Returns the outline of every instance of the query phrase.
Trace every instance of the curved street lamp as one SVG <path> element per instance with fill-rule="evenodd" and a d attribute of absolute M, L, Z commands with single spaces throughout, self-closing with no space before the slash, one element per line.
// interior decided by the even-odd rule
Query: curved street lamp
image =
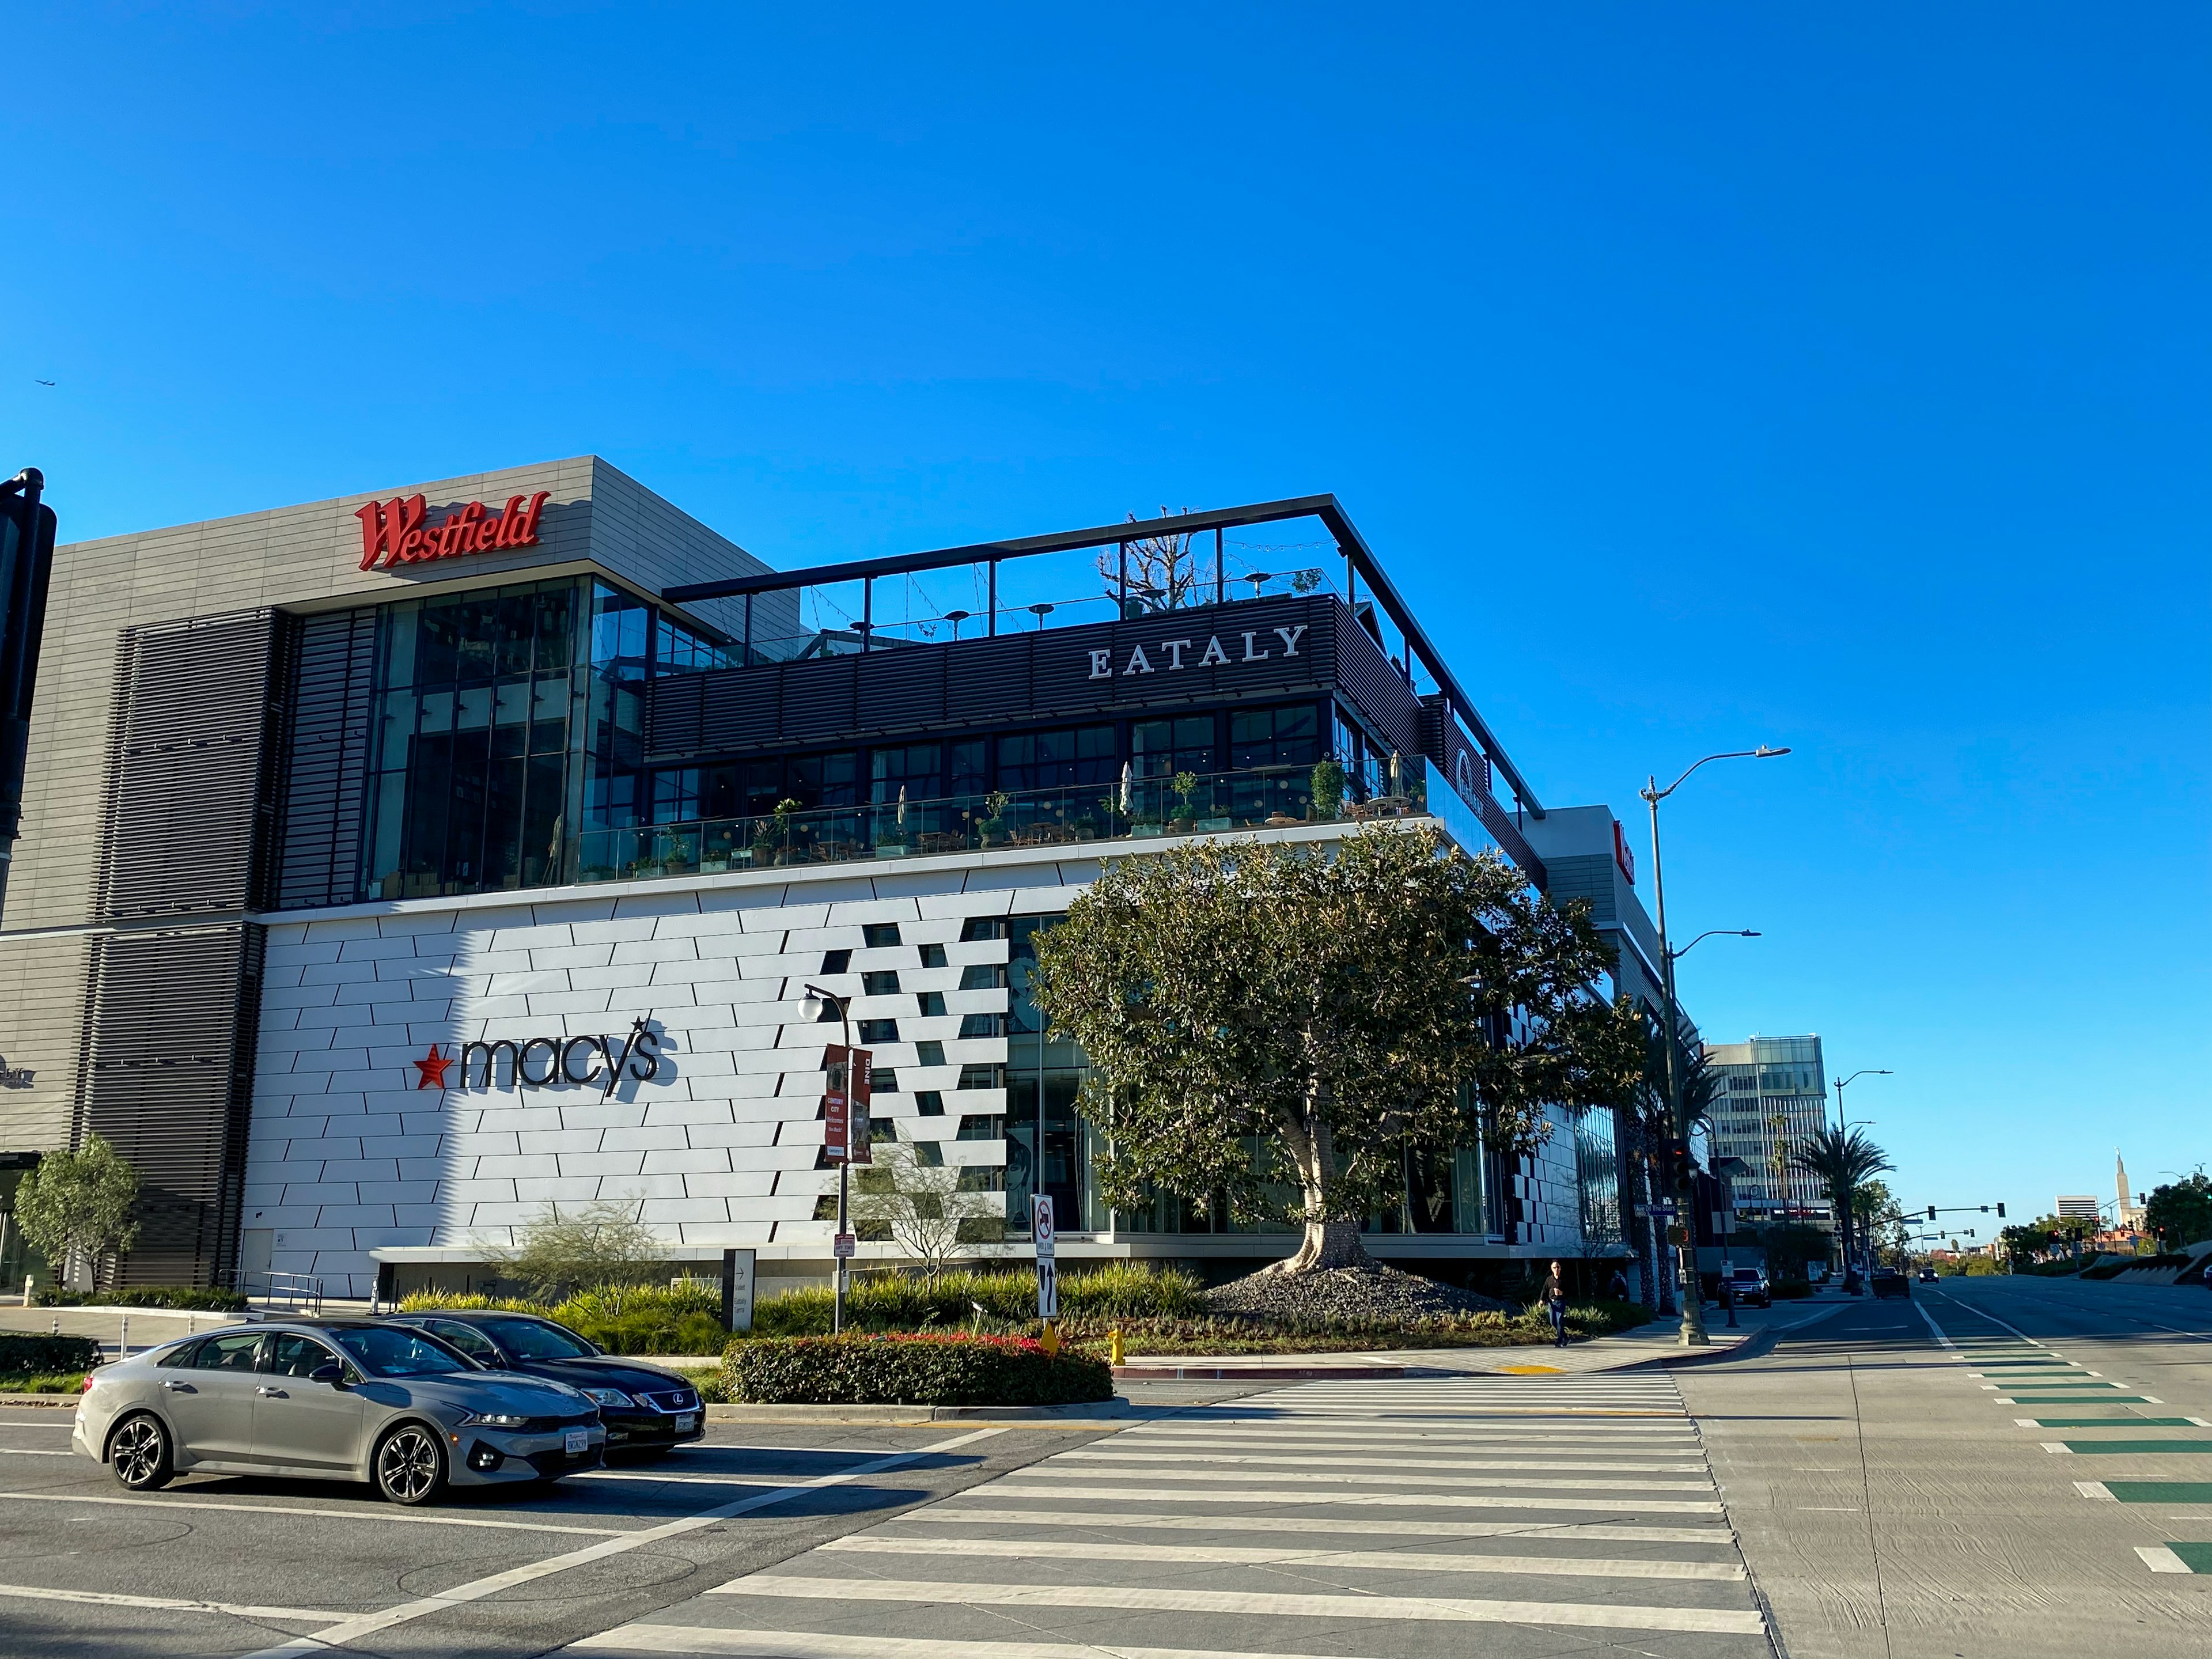
<path fill-rule="evenodd" d="M 1638 794 L 1650 805 L 1656 919 L 1662 950 L 1665 1030 L 1663 1044 L 1669 1120 L 1675 1139 L 1687 1146 L 1675 1054 L 1679 1035 L 1673 972 L 1675 955 L 1668 942 L 1658 806 L 1697 770 L 1713 761 L 1733 758 L 1771 758 L 1790 754 L 1790 748 L 1762 745 L 1751 751 L 1725 751 L 1706 756 L 1692 764 L 1662 790 L 1652 774 Z M 1711 1345 L 1705 1328 L 1696 1271 L 1693 1221 L 1695 1184 L 1686 1157 L 1677 1173 L 1677 1198 L 1684 1243 L 1677 1244 L 1677 1279 L 1681 1302 L 1680 1345 L 1688 1347 Z"/>

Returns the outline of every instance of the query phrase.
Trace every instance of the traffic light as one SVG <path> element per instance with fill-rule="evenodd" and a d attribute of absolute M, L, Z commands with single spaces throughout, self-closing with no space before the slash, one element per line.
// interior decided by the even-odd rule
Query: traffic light
<path fill-rule="evenodd" d="M 1996 1213 L 2000 1219 L 2003 1218 L 2006 1214 L 2006 1206 L 2002 1201 L 1996 1206 Z"/>
<path fill-rule="evenodd" d="M 1937 1218 L 1937 1207 L 1933 1205 L 1927 1206 L 1926 1217 L 1929 1223 L 1935 1223 Z"/>

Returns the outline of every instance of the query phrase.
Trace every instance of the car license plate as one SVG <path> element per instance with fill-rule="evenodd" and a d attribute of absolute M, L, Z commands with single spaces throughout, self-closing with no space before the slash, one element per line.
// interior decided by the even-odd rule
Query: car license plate
<path fill-rule="evenodd" d="M 696 1427 L 696 1419 L 695 1414 L 688 1413 L 677 1415 L 674 1420 L 675 1431 L 678 1433 L 689 1432 Z"/>
<path fill-rule="evenodd" d="M 571 1455 L 581 1454 L 587 1450 L 589 1442 L 588 1431 L 584 1429 L 570 1429 L 565 1432 L 565 1453 Z"/>

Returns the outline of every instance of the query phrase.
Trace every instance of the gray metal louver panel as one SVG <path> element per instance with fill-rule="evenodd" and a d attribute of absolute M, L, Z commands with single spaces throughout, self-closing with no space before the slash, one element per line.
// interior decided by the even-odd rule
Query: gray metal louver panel
<path fill-rule="evenodd" d="M 271 899 L 279 908 L 348 903 L 357 899 L 365 787 L 369 760 L 377 612 L 366 608 L 308 617 L 297 622 L 297 647 L 289 696 L 280 839 Z"/>
<path fill-rule="evenodd" d="M 238 911 L 257 902 L 256 875 L 264 868 L 275 818 L 273 779 L 279 746 L 268 742 L 278 690 L 287 678 L 286 641 L 275 612 L 264 610 L 132 628 L 122 635 L 108 753 L 107 840 L 101 860 L 100 914 L 107 921 Z"/>
<path fill-rule="evenodd" d="M 113 1144 L 140 1173 L 139 1237 L 121 1266 L 124 1285 L 214 1284 L 232 1272 L 240 1224 L 265 929 L 234 921 L 213 927 L 120 932 L 98 939 L 94 951 L 78 1109 L 79 1134 L 95 1132 Z"/>

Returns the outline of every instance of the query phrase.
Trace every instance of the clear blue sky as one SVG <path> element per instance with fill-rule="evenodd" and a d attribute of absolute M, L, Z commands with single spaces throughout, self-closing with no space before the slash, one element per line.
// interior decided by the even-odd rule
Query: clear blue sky
<path fill-rule="evenodd" d="M 178 522 L 562 454 L 596 451 L 776 564 L 793 565 L 1321 489 L 1342 496 L 1544 799 L 1635 808 L 1634 786 L 1713 750 L 1789 743 L 1790 759 L 1708 768 L 1669 806 L 1676 932 L 1749 926 L 1763 940 L 1709 942 L 1685 963 L 1685 998 L 1714 1038 L 1818 1030 L 1834 1068 L 1894 1067 L 1853 1090 L 1912 1203 L 2005 1200 L 2033 1216 L 2059 1191 L 2109 1191 L 2116 1143 L 2140 1186 L 2212 1158 L 2208 1030 L 2208 325 L 2212 14 L 2198 4 L 1109 9 L 1071 23 L 1052 9 L 1048 8 L 44 7 L 15 16 L 0 137 L 15 214 L 0 284 L 0 465 L 40 465 L 72 538 Z"/>

